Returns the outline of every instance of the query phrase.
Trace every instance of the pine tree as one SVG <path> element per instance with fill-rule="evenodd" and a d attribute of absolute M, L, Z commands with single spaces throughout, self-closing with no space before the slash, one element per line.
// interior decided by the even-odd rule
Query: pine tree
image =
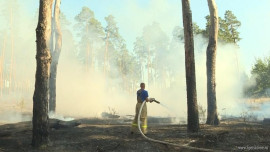
<path fill-rule="evenodd" d="M 103 28 L 100 22 L 96 19 L 93 11 L 87 7 L 83 7 L 80 13 L 75 17 L 75 21 L 77 22 L 75 26 L 75 30 L 77 31 L 77 35 L 80 39 L 78 46 L 79 47 L 78 54 L 79 59 L 85 66 L 85 70 L 89 72 L 89 69 L 94 70 L 97 68 L 96 66 L 98 58 L 98 50 L 103 47 L 103 39 L 104 35 Z"/>
<path fill-rule="evenodd" d="M 107 24 L 107 25 L 105 28 L 105 47 L 104 56 L 103 71 L 105 76 L 109 75 L 108 74 L 109 71 L 111 75 L 109 76 L 113 76 L 116 74 L 112 74 L 115 72 L 111 67 L 115 62 L 117 59 L 117 50 L 118 52 L 121 48 L 121 41 L 123 40 L 119 33 L 119 31 L 114 16 L 110 15 L 106 17 L 105 16 L 105 20 Z"/>
<path fill-rule="evenodd" d="M 217 7 L 215 1 L 216 0 L 208 0 L 208 3 L 210 15 L 210 20 L 209 37 L 209 41 L 206 53 L 207 59 L 206 65 L 207 67 L 207 106 L 208 104 L 207 111 L 208 111 L 207 116 L 207 122 L 205 123 L 212 125 L 219 125 L 219 120 L 217 112 L 216 95 L 216 81 L 215 77 L 216 63 L 216 55 L 218 36 L 218 24 L 219 24 L 218 20 L 218 16 Z"/>
<path fill-rule="evenodd" d="M 196 81 L 195 69 L 194 48 L 193 34 L 192 19 L 192 14 L 190 8 L 190 4 L 189 0 L 182 0 L 182 5 L 183 23 L 184 27 L 185 45 L 185 50 L 186 78 L 187 97 L 188 111 L 188 123 L 187 128 L 188 132 L 198 132 L 199 130 L 199 126 L 198 107 L 197 102 Z"/>
<path fill-rule="evenodd" d="M 225 13 L 225 17 L 224 15 L 226 25 L 228 28 L 229 34 L 229 38 L 227 42 L 236 44 L 242 39 L 239 36 L 239 32 L 237 31 L 240 26 L 241 26 L 241 22 L 237 20 L 236 16 L 232 13 L 232 11 L 227 10 Z"/>
<path fill-rule="evenodd" d="M 50 51 L 50 47 L 49 45 L 51 33 L 51 26 L 52 6 L 53 0 L 40 0 L 39 13 L 39 17 L 38 24 L 36 30 L 36 43 L 37 47 L 36 60 L 37 66 L 36 70 L 35 83 L 35 87 L 33 99 L 33 118 L 32 122 L 33 126 L 32 132 L 33 130 L 32 145 L 35 147 L 37 147 L 48 144 L 49 127 L 48 129 L 48 93 L 49 87 L 48 89 L 49 79 L 51 58 Z"/>
<path fill-rule="evenodd" d="M 53 46 L 51 47 L 52 63 L 51 61 L 50 70 L 49 89 L 49 111 L 54 113 L 56 109 L 56 83 L 57 71 L 58 63 L 62 47 L 62 33 L 60 23 L 60 6 L 61 0 L 55 0 L 54 11 L 54 16 L 52 20 L 52 24 L 53 26 L 51 34 L 51 43 L 52 46 L 54 43 L 52 43 L 54 41 L 53 38 L 55 37 L 55 47 Z"/>

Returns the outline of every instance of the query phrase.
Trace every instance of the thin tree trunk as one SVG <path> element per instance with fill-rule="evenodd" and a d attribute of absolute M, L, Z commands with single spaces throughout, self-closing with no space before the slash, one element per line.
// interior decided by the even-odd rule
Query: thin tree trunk
<path fill-rule="evenodd" d="M 91 42 L 86 41 L 86 55 L 85 53 L 86 57 L 85 64 L 85 69 L 87 73 L 89 69 L 88 65 L 89 67 L 89 43 Z M 86 24 L 86 32 L 88 35 L 88 24 Z"/>
<path fill-rule="evenodd" d="M 33 97 L 33 119 L 32 121 L 33 125 L 33 129 L 32 144 L 34 147 L 38 147 L 48 143 L 48 133 L 49 135 L 48 126 L 48 86 L 50 71 L 50 67 L 51 59 L 49 43 L 50 43 L 51 29 L 52 4 L 53 0 L 40 0 L 38 24 L 36 30 L 36 44 L 37 48 L 36 57 L 36 63 L 37 63 L 35 79 L 36 79 L 35 84 L 35 89 Z"/>
<path fill-rule="evenodd" d="M 10 20 L 11 36 L 11 56 L 10 63 L 11 61 L 10 65 L 9 80 L 9 86 L 8 93 L 10 93 L 12 89 L 13 81 L 12 79 L 13 75 L 13 68 L 14 52 L 14 44 L 13 29 L 13 11 L 11 7 L 10 16 Z"/>
<path fill-rule="evenodd" d="M 50 69 L 50 81 L 49 86 L 50 90 L 49 101 L 49 111 L 54 113 L 56 109 L 56 85 L 57 69 L 59 58 L 61 52 L 62 42 L 62 35 L 61 31 L 59 15 L 60 15 L 60 6 L 61 0 L 55 0 L 54 14 L 54 18 L 55 40 L 56 40 L 55 45 L 55 50 L 50 52 L 52 52 L 52 61 Z"/>
<path fill-rule="evenodd" d="M 120 63 L 120 72 L 123 84 L 123 86 L 122 86 L 125 91 L 125 83 L 123 71 L 123 55 L 121 55 L 121 59 L 119 65 Z"/>
<path fill-rule="evenodd" d="M 93 47 L 94 43 L 90 43 L 92 44 L 90 47 L 91 61 L 91 71 L 93 71 L 94 73 L 95 67 L 95 62 L 94 58 L 95 60 L 94 52 L 94 48 Z"/>
<path fill-rule="evenodd" d="M 206 61 L 207 69 L 207 100 L 208 106 L 207 110 L 208 110 L 206 123 L 212 125 L 217 125 L 220 123 L 218 117 L 217 113 L 216 96 L 216 84 L 215 80 L 216 60 L 216 51 L 217 47 L 218 27 L 218 15 L 215 0 L 208 0 L 208 4 L 210 13 L 210 24 L 211 22 L 209 33 L 209 43 L 207 49 L 207 63 Z"/>
<path fill-rule="evenodd" d="M 9 80 L 9 86 L 8 93 L 10 93 L 12 89 L 13 82 L 12 78 L 13 74 L 13 60 L 14 54 L 13 45 L 13 41 L 12 43 L 12 47 L 11 51 L 12 49 L 11 54 L 11 61 L 10 65 Z"/>
<path fill-rule="evenodd" d="M 192 24 L 192 13 L 191 13 L 189 0 L 182 0 L 182 5 L 183 23 L 184 27 L 185 45 L 185 55 L 186 75 L 186 80 L 187 96 L 188 116 L 188 124 L 187 128 L 188 132 L 198 132 L 199 128 L 198 109 L 197 103 L 196 84 L 195 66 L 194 53 L 193 29 Z"/>
<path fill-rule="evenodd" d="M 144 74 L 144 70 L 143 65 L 141 60 L 141 67 L 140 65 L 141 69 L 140 67 L 141 71 L 140 70 L 141 73 L 141 82 L 144 82 L 145 81 Z"/>
<path fill-rule="evenodd" d="M 1 54 L 0 59 L 0 96 L 1 98 L 3 94 L 2 90 L 3 92 L 3 58 Z"/>
<path fill-rule="evenodd" d="M 147 66 L 148 80 L 148 88 L 150 85 L 150 47 L 148 47 L 148 56 L 147 61 L 148 59 L 147 63 L 148 61 Z"/>
<path fill-rule="evenodd" d="M 89 63 L 90 49 L 89 42 L 87 42 L 87 46 L 85 47 L 87 47 L 86 54 L 86 64 L 85 62 L 86 66 L 86 72 L 90 71 L 89 70 Z"/>
<path fill-rule="evenodd" d="M 2 53 L 0 60 L 1 58 L 0 65 L 0 92 L 2 97 L 3 93 L 3 91 L 4 87 L 3 89 L 4 85 L 4 65 L 5 61 L 4 63 L 5 59 L 5 55 L 6 43 L 6 37 L 4 37 Z"/>
<path fill-rule="evenodd" d="M 107 68 L 108 60 L 108 49 L 109 41 L 108 43 L 109 39 L 109 35 L 110 35 L 108 31 L 106 38 L 106 43 L 104 57 L 104 76 L 106 76 L 107 69 L 108 67 Z"/>

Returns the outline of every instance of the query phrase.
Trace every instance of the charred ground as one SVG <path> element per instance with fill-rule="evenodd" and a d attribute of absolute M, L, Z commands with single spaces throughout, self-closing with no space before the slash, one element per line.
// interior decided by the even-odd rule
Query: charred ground
<path fill-rule="evenodd" d="M 96 151 L 100 152 L 105 151 L 162 151 L 192 151 L 190 150 L 151 142 L 146 140 L 138 133 L 134 135 L 129 135 L 130 125 L 124 121 L 120 122 L 113 119 L 79 119 L 67 122 L 55 119 L 50 119 L 50 142 L 49 146 L 34 150 L 30 144 L 32 137 L 32 125 L 31 121 L 12 124 L 4 124 L 0 125 L 0 152 L 12 151 L 16 152 L 29 151 L 42 151 L 57 152 Z M 149 132 L 147 136 L 154 139 L 175 143 L 181 145 L 185 144 L 196 147 L 214 149 L 212 150 L 233 151 L 240 151 L 246 148 L 252 149 L 258 151 L 269 151 L 270 143 L 270 125 L 260 122 L 249 122 L 242 120 L 234 120 L 225 120 L 221 121 L 221 125 L 217 126 L 201 125 L 200 133 L 192 134 L 188 134 L 186 131 L 186 125 L 162 125 L 153 123 L 149 124 Z"/>

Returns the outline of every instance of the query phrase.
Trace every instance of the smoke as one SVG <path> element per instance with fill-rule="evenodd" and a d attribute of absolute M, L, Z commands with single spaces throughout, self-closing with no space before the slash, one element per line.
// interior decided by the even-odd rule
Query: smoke
<path fill-rule="evenodd" d="M 6 7 L 1 8 L 0 13 L 0 21 L 1 25 L 0 32 L 0 53 L 2 65 L 2 74 L 2 79 L 0 84 L 3 84 L 3 89 L 0 89 L 0 122 L 5 122 L 9 123 L 22 121 L 31 120 L 32 103 L 33 89 L 34 91 L 35 69 L 36 68 L 35 61 L 35 28 L 37 21 L 30 16 L 26 15 L 26 10 L 17 1 L 13 0 L 11 1 L 0 1 L 1 5 Z"/>
<path fill-rule="evenodd" d="M 238 47 L 232 44 L 228 44 L 218 43 L 217 53 L 216 60 L 216 78 L 217 104 L 219 116 L 220 115 L 228 114 L 233 115 L 239 115 L 242 109 L 241 105 L 243 101 L 242 98 L 242 90 L 243 82 L 241 78 L 243 71 L 243 67 L 239 58 L 240 51 Z M 175 77 L 175 84 L 168 89 L 160 89 L 162 90 L 154 89 L 149 89 L 149 92 L 155 97 L 170 108 L 173 116 L 184 118 L 186 118 L 187 110 L 186 88 L 185 75 L 184 43 L 173 44 L 178 46 L 170 55 L 170 61 L 169 65 L 171 65 L 178 70 L 177 74 Z M 206 55 L 207 39 L 200 35 L 196 35 L 195 38 L 195 54 L 197 94 L 197 101 L 205 110 L 207 107 L 207 96 L 206 61 Z M 159 111 L 153 110 L 153 114 L 158 115 L 162 115 Z"/>
<path fill-rule="evenodd" d="M 166 65 L 173 70 L 176 71 L 174 75 L 167 74 L 167 78 L 162 82 L 155 82 L 156 85 L 145 86 L 150 96 L 155 98 L 168 108 L 166 108 L 155 103 L 147 103 L 149 116 L 170 117 L 176 117 L 182 120 L 186 120 L 187 114 L 186 84 L 185 77 L 185 62 L 184 45 L 182 41 L 172 41 L 172 31 L 175 26 L 181 25 L 181 13 L 180 2 L 169 3 L 165 0 L 156 1 L 152 0 L 144 8 L 134 1 L 124 1 L 125 7 L 119 9 L 118 6 L 113 6 L 110 13 L 115 16 L 120 33 L 127 41 L 129 52 L 133 49 L 133 43 L 137 37 L 141 35 L 144 27 L 157 21 L 164 33 L 160 34 L 148 35 L 148 38 L 157 39 L 164 42 L 168 41 L 172 47 L 170 51 L 164 52 L 167 58 L 157 63 L 160 65 Z M 86 71 L 83 63 L 79 62 L 76 56 L 76 38 L 72 38 L 72 34 L 63 31 L 63 46 L 59 61 L 57 76 L 57 92 L 56 115 L 51 117 L 67 120 L 71 120 L 71 117 L 101 117 L 102 112 L 114 112 L 122 116 L 135 114 L 136 96 L 136 92 L 128 92 L 122 89 L 120 85 L 122 82 L 120 75 L 114 78 L 110 78 L 104 75 L 102 71 Z M 35 47 L 35 28 L 37 21 L 31 17 L 22 15 L 24 10 L 14 10 L 14 20 L 13 29 L 16 30 L 13 34 L 14 40 L 14 78 L 18 83 L 27 81 L 29 86 L 28 91 L 7 93 L 0 100 L 1 105 L 5 102 L 9 106 L 8 110 L 1 109 L 0 122 L 4 122 L 30 120 L 32 109 L 32 96 L 34 91 L 35 73 L 36 66 L 35 59 L 36 48 Z M 220 115 L 228 114 L 235 115 L 240 115 L 243 103 L 242 94 L 242 89 L 243 83 L 241 75 L 245 69 L 242 64 L 242 55 L 239 48 L 235 45 L 219 43 L 217 49 L 216 72 L 217 107 Z M 206 69 L 206 55 L 207 39 L 198 34 L 195 38 L 195 48 L 197 91 L 197 101 L 205 110 L 207 106 Z M 1 54 L 4 40 L 5 38 L 1 35 L 6 35 L 6 68 L 8 72 L 10 64 L 11 53 L 11 33 L 8 27 L 2 27 L 0 41 Z M 27 118 L 19 114 L 22 109 L 13 107 L 15 105 L 22 108 L 24 112 L 29 114 Z M 8 17 L 5 20 L 2 16 L 0 21 L 9 24 Z M 19 105 L 23 98 L 24 100 L 24 108 Z M 128 38 L 125 33 L 130 33 Z M 122 15 L 124 11 L 128 15 Z M 139 81 L 136 88 L 139 89 Z M 165 83 L 161 89 L 161 83 Z M 111 69 L 116 69 L 116 67 L 111 67 Z M 8 16 L 8 10 L 5 15 Z M 161 71 L 164 69 L 156 69 Z"/>
<path fill-rule="evenodd" d="M 155 22 L 159 23 L 163 30 L 167 33 L 171 34 L 171 30 L 177 25 L 183 22 L 182 21 L 181 9 L 181 5 L 180 1 L 172 0 L 173 1 L 161 0 L 150 0 L 146 2 L 139 2 L 135 0 L 131 0 L 127 1 L 121 1 L 120 5 L 124 7 L 120 7 L 117 5 L 111 5 L 108 9 L 108 13 L 116 16 L 116 20 L 118 23 L 118 25 L 125 25 L 121 26 L 120 33 L 127 41 L 128 49 L 132 50 L 133 43 L 146 25 L 149 25 Z"/>

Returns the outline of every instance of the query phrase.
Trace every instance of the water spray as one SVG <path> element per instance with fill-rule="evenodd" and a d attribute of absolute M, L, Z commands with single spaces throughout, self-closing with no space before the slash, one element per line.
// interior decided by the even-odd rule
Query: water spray
<path fill-rule="evenodd" d="M 210 149 L 200 148 L 193 147 L 186 145 L 188 144 L 183 145 L 175 144 L 176 143 L 171 143 L 163 141 L 153 139 L 148 137 L 142 132 L 140 124 L 140 120 L 142 109 L 146 102 L 144 101 L 141 106 L 139 111 L 138 116 L 137 123 L 138 121 L 138 127 L 139 131 L 144 138 L 150 141 L 163 144 L 167 145 L 171 145 L 174 146 L 188 149 L 192 150 L 205 151 L 209 152 L 213 152 L 215 151 Z M 155 103 L 160 104 L 162 105 L 161 103 L 153 98 L 150 98 L 150 102 L 157 102 Z M 216 151 L 217 151 L 219 150 L 214 150 Z"/>

